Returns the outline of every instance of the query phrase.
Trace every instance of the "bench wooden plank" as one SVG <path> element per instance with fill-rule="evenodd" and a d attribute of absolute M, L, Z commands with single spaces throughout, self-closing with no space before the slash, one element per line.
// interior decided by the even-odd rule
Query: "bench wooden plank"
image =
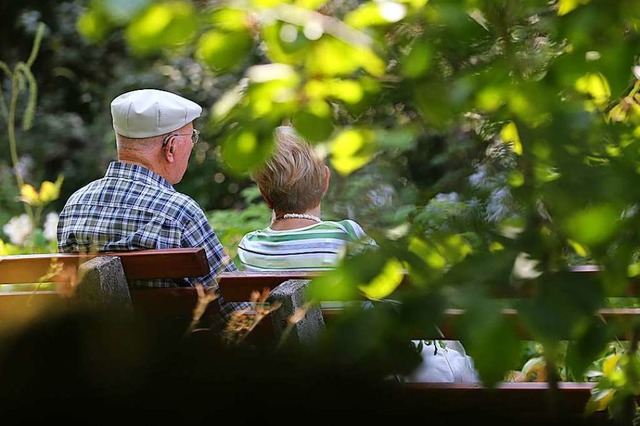
<path fill-rule="evenodd" d="M 56 291 L 41 291 L 34 294 L 34 292 L 24 292 L 14 293 L 0 292 L 0 322 L 17 321 L 30 318 L 39 313 L 48 310 L 65 307 L 69 301 L 60 296 Z"/>
<path fill-rule="evenodd" d="M 235 302 L 249 300 L 252 290 L 267 288 L 271 290 L 283 282 L 292 279 L 312 279 L 323 272 L 300 271 L 262 272 L 248 271 L 226 271 L 219 274 L 217 278 L 222 295 L 226 300 Z M 503 299 L 508 298 L 515 298 L 532 297 L 536 290 L 530 285 L 524 285 L 520 287 L 510 286 L 496 286 L 493 290 L 492 297 Z M 573 266 L 570 272 L 580 279 L 584 286 L 600 286 L 598 279 L 600 272 L 596 266 L 592 265 Z M 640 280 L 634 278 L 629 280 L 634 284 L 620 288 L 605 288 L 606 297 L 633 297 L 639 294 Z M 398 291 L 403 291 L 411 288 L 412 285 L 407 276 L 399 287 Z"/>
<path fill-rule="evenodd" d="M 187 314 L 191 315 L 198 302 L 198 295 L 196 289 L 192 287 L 174 287 L 170 288 L 137 288 L 131 289 L 131 295 L 133 304 L 136 311 L 146 315 L 158 316 L 161 315 L 183 315 Z M 218 311 L 218 303 L 213 303 L 208 305 L 206 313 L 210 314 Z"/>
<path fill-rule="evenodd" d="M 515 424 L 522 424 L 515 421 L 574 420 L 582 424 L 608 424 L 608 415 L 605 411 L 595 413 L 587 418 L 583 417 L 584 410 L 596 383 L 558 382 L 558 392 L 553 394 L 547 382 L 501 382 L 492 389 L 477 383 L 406 383 L 401 386 L 401 397 L 409 407 L 421 407 L 428 413 L 439 416 L 450 415 L 452 421 L 459 416 L 469 416 L 476 419 L 486 416 L 496 420 L 513 419 Z"/>
<path fill-rule="evenodd" d="M 124 252 L 106 252 L 105 255 L 118 256 L 121 258 L 125 274 L 129 280 L 165 278 L 199 277 L 208 274 L 210 270 L 206 255 L 204 248 L 197 248 L 163 249 L 147 250 L 143 250 Z M 147 256 L 152 250 L 154 254 L 152 258 Z"/>
<path fill-rule="evenodd" d="M 14 284 L 39 282 L 45 280 L 48 282 L 66 282 L 76 275 L 76 271 L 81 263 L 92 257 L 73 254 L 35 254 L 30 255 L 0 256 L 0 284 Z M 51 275 L 53 264 L 58 265 L 62 268 L 62 272 Z"/>
<path fill-rule="evenodd" d="M 226 271 L 221 273 L 217 276 L 217 281 L 222 295 L 226 301 L 232 302 L 249 301 L 253 291 L 261 291 L 265 288 L 272 290 L 282 283 L 289 280 L 311 279 L 319 274 L 315 272 L 290 271 L 262 273 L 264 272 L 242 271 L 238 271 L 230 272 Z"/>
<path fill-rule="evenodd" d="M 453 420 L 459 413 L 472 413 L 474 419 L 485 415 L 491 419 L 508 417 L 514 420 L 550 419 L 550 409 L 564 418 L 580 419 L 595 383 L 560 382 L 554 405 L 550 405 L 551 391 L 548 383 L 526 382 L 503 382 L 494 387 L 488 388 L 479 383 L 404 383 L 399 386 L 402 403 L 411 408 L 419 407 L 427 415 L 435 413 L 450 415 Z M 162 250 L 100 253 L 92 255 L 61 254 L 0 257 L 0 283 L 13 283 L 17 280 L 36 282 L 49 270 L 51 258 L 60 259 L 68 276 L 53 279 L 63 281 L 83 262 L 95 256 L 120 256 L 127 279 L 177 278 L 187 276 L 201 276 L 209 271 L 203 249 Z M 198 296 L 195 288 L 131 288 L 130 292 L 136 314 L 144 317 L 159 318 L 170 321 L 175 317 L 180 317 L 186 322 L 178 323 L 178 330 L 183 332 L 197 304 Z M 311 279 L 319 274 L 306 272 L 259 273 L 239 271 L 220 273 L 218 280 L 223 296 L 229 301 L 249 301 L 252 292 L 267 288 L 271 289 L 288 280 Z M 40 291 L 35 298 L 33 292 L 11 293 L 0 293 L 0 315 L 22 309 L 30 303 L 46 305 L 47 301 L 57 303 L 65 300 L 53 291 Z M 448 309 L 441 329 L 445 338 L 459 340 L 459 335 L 456 323 L 465 312 L 460 309 Z M 629 321 L 640 316 L 640 309 L 604 309 L 599 312 L 606 321 Z M 337 320 L 345 309 L 333 306 L 323 309 L 323 315 L 327 323 Z M 517 326 L 519 319 L 516 309 L 504 309 L 501 313 Z M 434 330 L 418 334 L 416 338 L 433 339 L 444 338 Z M 255 333 L 263 333 L 263 329 L 270 323 L 263 320 Z M 157 329 L 158 324 L 151 320 L 148 324 Z M 598 271 L 587 270 L 579 273 L 593 274 Z M 601 411 L 595 417 L 607 415 Z"/>
<path fill-rule="evenodd" d="M 217 278 L 221 293 L 225 300 L 237 302 L 250 300 L 251 293 L 266 288 L 271 290 L 287 280 L 297 280 L 312 279 L 320 274 L 320 272 L 291 271 L 275 272 L 233 271 L 235 272 L 222 272 Z M 435 330 L 416 330 L 416 338 L 425 339 L 443 339 L 460 340 L 461 336 L 457 325 L 464 314 L 464 310 L 451 308 L 444 311 L 444 319 L 438 326 L 442 334 Z M 603 308 L 593 314 L 600 317 L 605 321 L 612 324 L 627 324 L 631 321 L 637 321 L 640 316 L 640 309 L 628 308 Z M 511 323 L 521 339 L 526 340 L 531 339 L 520 319 L 517 310 L 505 308 L 501 312 L 507 322 Z M 571 271 L 577 274 L 588 283 L 594 283 L 599 270 L 593 265 L 580 266 Z M 342 309 L 336 308 L 322 307 L 324 320 L 329 324 L 337 320 L 342 313 Z M 621 295 L 635 294 L 634 289 L 618 291 L 614 294 Z M 524 291 L 523 297 L 531 297 L 531 292 Z M 513 295 L 503 292 L 499 296 L 504 297 Z M 617 336 L 621 338 L 629 338 L 632 336 Z M 405 281 L 404 286 L 411 285 Z"/>
<path fill-rule="evenodd" d="M 66 308 L 76 302 L 72 297 L 74 287 L 77 283 L 78 268 L 82 263 L 99 256 L 119 256 L 127 279 L 151 279 L 197 277 L 207 274 L 209 270 L 204 248 L 171 249 L 143 250 L 127 252 L 103 252 L 91 254 L 74 254 L 60 253 L 5 256 L 0 257 L 0 284 L 15 284 L 11 291 L 0 291 L 0 321 L 7 322 L 32 317 L 46 309 Z M 191 287 L 171 288 L 129 288 L 135 315 L 139 317 L 174 319 L 180 317 L 183 324 L 191 319 L 198 300 L 196 288 Z M 61 291 L 51 290 L 51 285 L 42 286 L 46 290 L 40 290 L 32 283 L 39 283 L 45 277 L 47 283 L 52 283 Z M 218 303 L 212 303 L 207 309 L 204 315 L 210 315 L 217 311 Z M 52 260 L 60 270 L 52 274 Z M 16 291 L 22 283 L 28 290 Z"/>
<path fill-rule="evenodd" d="M 69 254 L 65 253 L 6 256 L 0 257 L 0 284 L 10 284 L 39 282 L 42 277 L 48 276 L 51 271 L 52 259 L 63 266 L 63 273 L 48 277 L 48 282 L 65 282 L 69 280 L 70 275 L 75 276 L 72 271 L 76 271 L 80 264 L 97 256 L 116 256 L 120 257 L 126 277 L 130 280 L 143 280 L 148 279 L 194 277 L 204 276 L 210 271 L 204 248 L 181 248 L 179 249 L 165 249 L 143 250 L 124 252 L 102 252 L 91 254 Z M 152 252 L 154 256 L 147 256 Z"/>

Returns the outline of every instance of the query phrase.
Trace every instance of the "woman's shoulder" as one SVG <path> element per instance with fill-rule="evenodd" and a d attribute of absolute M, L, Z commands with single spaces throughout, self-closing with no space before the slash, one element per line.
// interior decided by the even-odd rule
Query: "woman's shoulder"
<path fill-rule="evenodd" d="M 345 219 L 337 221 L 328 221 L 323 223 L 331 225 L 340 228 L 344 232 L 348 234 L 353 240 L 359 240 L 366 237 L 366 234 L 364 230 L 356 221 L 349 219 Z"/>
<path fill-rule="evenodd" d="M 345 219 L 335 222 L 339 224 L 343 227 L 356 230 L 361 231 L 364 233 L 363 228 L 355 221 L 351 219 Z"/>
<path fill-rule="evenodd" d="M 251 231 L 247 232 L 242 236 L 241 241 L 242 242 L 249 242 L 262 239 L 267 238 L 271 235 L 272 231 L 269 227 L 262 229 L 258 229 Z"/>

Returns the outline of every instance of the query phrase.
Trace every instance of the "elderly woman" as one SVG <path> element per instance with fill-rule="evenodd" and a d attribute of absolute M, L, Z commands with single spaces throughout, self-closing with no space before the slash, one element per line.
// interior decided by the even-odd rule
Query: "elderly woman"
<path fill-rule="evenodd" d="M 369 246 L 376 246 L 375 241 L 367 236 L 359 224 L 352 220 L 326 221 L 321 220 L 321 201 L 328 188 L 330 177 L 330 171 L 324 161 L 304 139 L 297 135 L 293 127 L 281 126 L 275 129 L 275 146 L 271 159 L 250 176 L 257 184 L 267 204 L 273 211 L 271 224 L 267 228 L 251 232 L 245 235 L 238 246 L 238 257 L 245 269 L 259 271 L 298 270 L 325 270 L 335 268 L 340 260 Z"/>
<path fill-rule="evenodd" d="M 290 126 L 279 126 L 275 132 L 275 148 L 271 159 L 251 176 L 258 186 L 268 206 L 273 210 L 272 221 L 269 227 L 246 234 L 238 245 L 238 256 L 245 269 L 256 271 L 273 271 L 286 270 L 319 271 L 333 269 L 345 257 L 377 245 L 375 241 L 366 235 L 361 226 L 352 220 L 326 221 L 321 220 L 321 201 L 328 188 L 330 172 L 323 159 Z M 428 341 L 412 340 L 413 344 L 422 356 L 422 362 L 410 375 L 398 376 L 398 380 L 406 382 L 476 382 L 478 378 L 472 360 L 466 353 L 460 342 L 446 340 Z M 361 305 L 366 308 L 374 307 L 369 301 Z M 322 302 L 330 306 L 333 302 Z"/>

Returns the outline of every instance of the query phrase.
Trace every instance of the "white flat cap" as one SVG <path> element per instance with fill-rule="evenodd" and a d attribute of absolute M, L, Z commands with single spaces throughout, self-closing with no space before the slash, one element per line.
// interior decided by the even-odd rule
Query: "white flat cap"
<path fill-rule="evenodd" d="M 199 105 L 189 100 L 170 92 L 153 89 L 142 89 L 121 94 L 111 102 L 111 111 L 113 122 L 113 127 L 116 133 L 131 138 L 144 138 L 162 135 L 176 130 L 193 121 L 201 115 L 202 109 Z"/>

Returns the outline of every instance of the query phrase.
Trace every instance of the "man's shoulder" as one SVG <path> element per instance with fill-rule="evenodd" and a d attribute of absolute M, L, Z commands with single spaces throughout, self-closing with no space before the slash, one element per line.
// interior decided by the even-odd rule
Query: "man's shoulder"
<path fill-rule="evenodd" d="M 92 194 L 90 193 L 95 192 L 95 188 L 97 188 L 100 184 L 100 182 L 104 179 L 100 178 L 92 181 L 81 187 L 72 193 L 68 199 L 67 203 L 81 198 L 87 194 Z"/>
<path fill-rule="evenodd" d="M 195 205 L 197 208 L 201 208 L 199 204 L 190 196 L 188 194 L 177 191 L 173 191 L 171 194 L 171 198 L 174 200 L 191 205 Z"/>
<path fill-rule="evenodd" d="M 181 192 L 175 191 L 170 197 L 171 202 L 177 205 L 181 206 L 182 209 L 190 212 L 196 214 L 200 214 L 205 215 L 203 209 L 198 202 L 197 202 L 190 196 L 186 194 Z"/>

